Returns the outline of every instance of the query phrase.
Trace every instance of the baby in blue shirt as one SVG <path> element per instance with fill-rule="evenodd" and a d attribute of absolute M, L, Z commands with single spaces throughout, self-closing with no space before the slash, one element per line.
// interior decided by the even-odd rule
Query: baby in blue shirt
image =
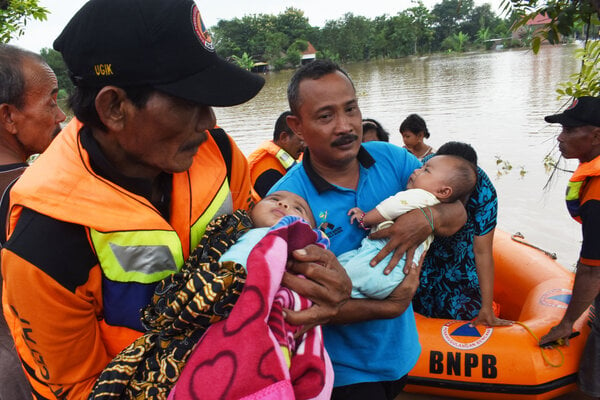
<path fill-rule="evenodd" d="M 397 217 L 418 207 L 432 227 L 432 234 L 415 251 L 413 262 L 417 262 L 433 240 L 433 215 L 429 207 L 443 202 L 466 201 L 473 190 L 477 179 L 475 166 L 463 158 L 450 155 L 440 155 L 430 159 L 419 169 L 415 170 L 409 179 L 406 190 L 388 198 L 366 213 L 356 206 L 348 212 L 352 223 L 356 221 L 364 229 L 375 231 L 391 226 Z M 371 298 L 382 299 L 388 296 L 404 278 L 405 255 L 388 275 L 382 274 L 392 257 L 392 252 L 373 268 L 369 266 L 370 261 L 386 244 L 388 240 L 378 239 L 371 239 L 367 236 L 363 239 L 359 248 L 342 254 L 337 259 L 344 266 L 353 284 L 351 297 L 356 298 Z"/>

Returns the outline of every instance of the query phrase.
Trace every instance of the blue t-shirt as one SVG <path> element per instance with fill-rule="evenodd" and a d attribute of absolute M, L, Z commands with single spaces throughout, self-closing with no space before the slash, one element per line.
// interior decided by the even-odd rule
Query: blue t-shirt
<path fill-rule="evenodd" d="M 477 182 L 474 190 L 466 205 L 467 223 L 455 234 L 448 237 L 442 237 L 436 236 L 427 253 L 421 271 L 420 285 L 413 299 L 413 306 L 415 311 L 428 317 L 465 320 L 472 320 L 477 316 L 481 306 L 481 295 L 475 261 L 473 246 L 475 236 L 482 236 L 492 231 L 496 226 L 497 214 L 497 196 L 494 186 L 484 171 L 477 167 Z"/>
<path fill-rule="evenodd" d="M 329 184 L 310 167 L 310 153 L 306 152 L 302 163 L 289 171 L 270 191 L 285 190 L 293 192 L 306 199 L 312 210 L 317 226 L 325 232 L 330 240 L 330 249 L 337 255 L 359 247 L 361 240 L 368 234 L 356 224 L 350 224 L 347 213 L 350 208 L 358 207 L 364 210 L 371 210 L 381 201 L 401 190 L 405 190 L 408 179 L 415 169 L 420 168 L 421 164 L 414 156 L 404 149 L 386 142 L 365 142 L 357 157 L 361 165 L 357 191 Z M 325 345 L 333 363 L 335 374 L 335 387 L 358 383 L 396 380 L 408 373 L 415 365 L 421 351 L 412 307 L 410 305 L 402 315 L 394 319 L 376 320 L 344 325 L 328 325 L 323 327 Z"/>

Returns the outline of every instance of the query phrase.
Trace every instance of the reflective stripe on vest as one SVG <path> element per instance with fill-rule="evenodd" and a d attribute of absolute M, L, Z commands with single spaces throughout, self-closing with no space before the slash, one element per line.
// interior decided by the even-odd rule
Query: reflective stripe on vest
<path fill-rule="evenodd" d="M 295 165 L 296 161 L 292 156 L 283 149 L 280 149 L 276 154 L 275 156 L 286 170 L 288 170 L 293 166 Z"/>
<path fill-rule="evenodd" d="M 180 270 L 184 262 L 182 246 L 176 231 L 151 230 L 147 231 L 131 231 L 103 233 L 90 228 L 91 238 L 97 253 L 98 259 L 104 273 L 108 279 L 118 282 L 127 282 L 150 283 L 156 282 Z"/>
<path fill-rule="evenodd" d="M 192 224 L 190 236 L 190 244 L 191 242 L 190 253 L 197 246 L 205 231 L 208 224 L 215 218 L 224 214 L 233 214 L 233 201 L 229 186 L 227 179 L 226 178 L 223 184 L 211 203 L 197 221 Z"/>
<path fill-rule="evenodd" d="M 91 237 L 101 267 L 107 278 L 116 282 L 154 283 L 163 279 L 171 274 L 180 270 L 184 262 L 182 246 L 179 237 L 175 231 L 154 230 L 144 231 L 131 231 L 103 233 L 90 228 Z M 233 200 L 226 179 L 220 189 L 209 206 L 196 222 L 192 225 L 190 235 L 191 249 L 196 247 L 211 220 L 223 214 L 229 214 L 233 212 Z"/>

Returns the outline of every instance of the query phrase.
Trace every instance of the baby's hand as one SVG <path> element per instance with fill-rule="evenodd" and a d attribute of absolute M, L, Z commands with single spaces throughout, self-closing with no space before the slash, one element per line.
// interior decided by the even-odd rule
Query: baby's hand
<path fill-rule="evenodd" d="M 350 209 L 347 214 L 348 215 L 350 216 L 350 221 L 351 225 L 354 221 L 358 221 L 358 219 L 364 214 L 362 210 L 360 208 L 356 207 Z"/>

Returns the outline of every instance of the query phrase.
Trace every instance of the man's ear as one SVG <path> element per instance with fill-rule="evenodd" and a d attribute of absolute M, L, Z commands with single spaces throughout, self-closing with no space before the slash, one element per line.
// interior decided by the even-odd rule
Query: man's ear
<path fill-rule="evenodd" d="M 595 127 L 592 132 L 593 132 L 592 145 L 597 146 L 595 145 L 600 145 L 600 127 Z"/>
<path fill-rule="evenodd" d="M 285 131 L 280 132 L 278 143 L 279 142 L 282 144 L 288 144 L 289 140 L 290 140 L 291 134 Z"/>
<path fill-rule="evenodd" d="M 2 128 L 11 134 L 16 135 L 18 132 L 15 119 L 15 112 L 18 112 L 18 109 L 13 105 L 6 103 L 2 103 L 0 106 L 0 124 Z"/>
<path fill-rule="evenodd" d="M 122 129 L 126 120 L 126 112 L 128 100 L 126 93 L 123 89 L 113 86 L 107 86 L 102 88 L 96 97 L 95 102 L 96 109 L 101 122 L 110 130 L 118 130 Z"/>
<path fill-rule="evenodd" d="M 290 115 L 286 117 L 286 121 L 291 130 L 301 139 L 304 140 L 304 138 L 302 132 L 302 126 L 301 121 L 298 116 L 292 115 Z"/>

